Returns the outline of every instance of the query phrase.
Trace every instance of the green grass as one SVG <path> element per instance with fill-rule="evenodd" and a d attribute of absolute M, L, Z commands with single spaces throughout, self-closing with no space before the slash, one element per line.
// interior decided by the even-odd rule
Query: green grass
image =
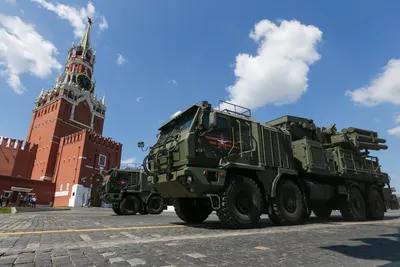
<path fill-rule="evenodd" d="M 9 207 L 0 207 L 0 213 L 11 213 L 11 208 Z"/>

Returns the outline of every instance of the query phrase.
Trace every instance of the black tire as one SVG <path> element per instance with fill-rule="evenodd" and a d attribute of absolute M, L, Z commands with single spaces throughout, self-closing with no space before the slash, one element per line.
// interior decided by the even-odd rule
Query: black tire
<path fill-rule="evenodd" d="M 131 195 L 126 195 L 122 200 L 120 204 L 120 209 L 122 214 L 125 215 L 134 215 L 140 211 L 141 209 L 141 203 L 138 197 Z"/>
<path fill-rule="evenodd" d="M 164 209 L 164 201 L 162 197 L 158 195 L 152 195 L 148 200 L 147 204 L 147 208 L 150 214 L 157 215 L 162 213 Z"/>
<path fill-rule="evenodd" d="M 221 208 L 217 211 L 217 215 L 222 224 L 230 228 L 251 228 L 256 226 L 259 222 L 262 211 L 262 195 L 260 190 L 255 181 L 247 177 L 241 176 L 237 176 L 230 181 L 226 190 L 223 194 L 221 204 Z"/>
<path fill-rule="evenodd" d="M 329 219 L 331 215 L 332 211 L 333 210 L 325 206 L 320 206 L 315 208 L 314 207 L 313 211 L 316 216 L 323 219 Z"/>
<path fill-rule="evenodd" d="M 206 200 L 198 198 L 177 198 L 173 201 L 173 205 L 175 209 L 176 215 L 183 221 L 190 223 L 200 223 L 206 220 L 210 214 L 211 214 L 212 210 L 211 206 L 206 206 L 205 203 Z"/>
<path fill-rule="evenodd" d="M 366 203 L 364 198 L 361 192 L 358 188 L 354 186 L 350 188 L 349 196 L 349 200 L 347 200 L 347 198 L 342 201 L 342 205 L 341 206 L 340 211 L 344 220 L 347 221 L 361 221 L 366 220 Z"/>
<path fill-rule="evenodd" d="M 121 213 L 119 203 L 113 203 L 112 206 L 112 210 L 113 210 L 115 214 L 120 215 L 122 215 L 122 211 Z"/>
<path fill-rule="evenodd" d="M 281 180 L 278 184 L 276 197 L 271 200 L 272 212 L 269 216 L 272 222 L 273 222 L 277 225 L 283 226 L 290 225 L 302 224 L 304 221 L 305 207 L 302 194 L 299 188 L 296 183 L 290 180 Z"/>
<path fill-rule="evenodd" d="M 369 193 L 368 196 L 368 200 L 366 218 L 369 220 L 381 220 L 384 218 L 385 206 L 382 196 L 376 188 L 372 188 Z"/>

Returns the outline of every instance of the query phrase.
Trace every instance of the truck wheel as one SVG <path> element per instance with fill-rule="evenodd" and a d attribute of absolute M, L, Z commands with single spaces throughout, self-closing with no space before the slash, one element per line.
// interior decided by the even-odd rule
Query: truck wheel
<path fill-rule="evenodd" d="M 290 180 L 284 180 L 279 183 L 277 190 L 277 197 L 271 200 L 272 212 L 269 217 L 273 223 L 283 226 L 288 225 L 292 225 L 299 224 L 303 223 L 304 219 L 305 207 L 303 200 L 302 193 L 298 186 L 294 182 Z"/>
<path fill-rule="evenodd" d="M 259 222 L 262 211 L 262 195 L 258 186 L 255 181 L 247 177 L 241 176 L 237 176 L 231 180 L 225 192 L 223 193 L 221 207 L 217 212 L 217 215 L 222 224 L 231 228 L 251 228 L 256 226 Z"/>
<path fill-rule="evenodd" d="M 317 207 L 313 209 L 314 214 L 318 217 L 321 218 L 326 219 L 330 218 L 332 211 L 333 210 L 324 206 L 319 206 L 321 207 Z"/>
<path fill-rule="evenodd" d="M 122 215 L 122 212 L 121 214 L 119 203 L 113 203 L 112 206 L 112 210 L 113 210 L 115 214 L 120 215 Z"/>
<path fill-rule="evenodd" d="M 200 223 L 207 219 L 210 214 L 211 214 L 212 210 L 211 206 L 206 206 L 204 199 L 184 198 L 176 198 L 173 203 L 175 210 L 177 216 L 182 220 L 188 223 Z"/>
<path fill-rule="evenodd" d="M 370 191 L 368 199 L 367 212 L 366 217 L 367 215 L 367 219 L 372 220 L 381 220 L 384 218 L 384 214 L 385 208 L 384 201 L 381 195 L 377 189 L 374 188 L 370 190 Z"/>
<path fill-rule="evenodd" d="M 135 215 L 141 208 L 140 201 L 138 197 L 131 195 L 126 195 L 122 200 L 120 204 L 120 209 L 122 214 L 125 215 Z"/>
<path fill-rule="evenodd" d="M 361 221 L 366 219 L 366 205 L 365 200 L 360 190 L 354 186 L 350 188 L 349 200 L 347 200 L 347 198 L 343 200 L 340 210 L 342 216 L 345 221 Z"/>
<path fill-rule="evenodd" d="M 164 208 L 164 202 L 162 197 L 158 195 L 152 195 L 149 199 L 147 204 L 147 208 L 150 214 L 156 214 L 154 215 L 160 214 L 163 212 Z"/>

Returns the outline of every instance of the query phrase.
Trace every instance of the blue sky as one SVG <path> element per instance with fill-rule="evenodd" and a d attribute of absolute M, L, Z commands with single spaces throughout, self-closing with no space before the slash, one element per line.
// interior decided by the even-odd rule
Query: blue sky
<path fill-rule="evenodd" d="M 92 1 L 89 8 L 87 1 L 19 0 L 0 0 L 0 88 L 2 95 L 0 99 L 0 135 L 22 139 L 26 138 L 35 99 L 42 89 L 53 85 L 64 63 L 72 41 L 79 42 L 79 34 L 88 12 L 93 18 L 92 42 L 97 54 L 94 76 L 97 84 L 96 93 L 100 98 L 106 92 L 107 117 L 103 134 L 123 144 L 123 160 L 134 158 L 140 162 L 145 154 L 135 146 L 140 139 L 149 145 L 154 142 L 158 127 L 177 111 L 184 109 L 194 103 L 205 99 L 216 105 L 221 98 L 252 106 L 254 118 L 264 122 L 285 114 L 311 117 L 320 127 L 336 123 L 339 130 L 351 126 L 374 130 L 387 139 L 388 151 L 373 152 L 380 157 L 383 168 L 392 176 L 393 184 L 400 190 L 400 171 L 398 164 L 400 141 L 400 118 L 396 118 L 400 111 L 400 64 L 397 60 L 400 56 L 399 1 L 337 1 L 329 3 L 325 1 L 160 1 L 118 1 L 114 4 L 108 1 Z M 4 33 L 16 34 L 16 16 L 25 24 L 34 24 L 33 31 L 44 39 L 22 38 L 15 53 L 2 47 Z M 47 41 L 46 49 L 34 50 L 42 41 Z M 46 56 L 40 65 L 37 55 L 41 53 Z M 25 65 L 16 64 L 14 59 L 20 59 Z M 124 59 L 118 64 L 118 54 Z M 226 90 L 230 86 L 233 96 Z"/>

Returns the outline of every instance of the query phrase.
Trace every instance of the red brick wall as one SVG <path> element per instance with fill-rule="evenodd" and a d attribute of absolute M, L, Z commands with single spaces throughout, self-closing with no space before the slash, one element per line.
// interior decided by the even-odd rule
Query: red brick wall
<path fill-rule="evenodd" d="M 93 132 L 86 132 L 86 142 L 84 147 L 82 165 L 81 173 L 81 177 L 91 177 L 95 173 L 99 173 L 100 171 L 99 159 L 100 155 L 106 156 L 106 164 L 103 168 L 107 170 L 111 168 L 120 166 L 122 149 L 122 144 L 115 142 L 108 138 L 103 137 Z M 88 179 L 86 179 L 86 182 L 81 183 L 86 187 L 91 187 L 88 185 L 92 182 Z"/>
<path fill-rule="evenodd" d="M 0 175 L 15 176 L 15 177 L 30 178 L 37 151 L 37 145 L 33 145 L 29 143 L 25 143 L 23 151 L 21 148 L 23 144 L 22 140 L 11 139 L 8 148 L 7 145 L 9 138 L 3 138 L 2 143 L 0 143 Z"/>
<path fill-rule="evenodd" d="M 89 104 L 88 105 L 87 101 L 82 101 L 84 102 L 80 102 L 75 108 L 74 115 L 73 119 L 87 126 L 88 127 L 90 127 L 91 123 L 92 115 Z"/>
<path fill-rule="evenodd" d="M 38 150 L 32 172 L 32 179 L 39 180 L 41 176 L 52 176 L 53 172 L 55 158 L 58 145 L 58 139 L 54 138 L 56 126 L 58 122 L 57 118 L 60 110 L 60 105 L 59 100 L 55 102 L 43 105 L 39 110 L 34 111 L 33 119 L 28 134 L 27 141 L 38 145 Z"/>
<path fill-rule="evenodd" d="M 66 191 L 66 185 L 69 184 L 68 196 L 61 196 L 55 197 L 54 206 L 63 206 L 68 205 L 69 199 L 71 195 L 71 189 L 74 184 L 82 184 L 85 188 L 90 188 L 92 174 L 100 172 L 99 159 L 100 154 L 107 156 L 105 170 L 114 167 L 119 167 L 121 159 L 122 145 L 107 138 L 105 138 L 90 131 L 82 130 L 81 132 L 62 138 L 60 147 L 58 153 L 58 158 L 55 175 L 56 187 L 56 191 Z M 61 184 L 62 186 L 62 190 L 60 190 Z"/>
<path fill-rule="evenodd" d="M 81 157 L 85 141 L 85 131 L 80 131 L 80 132 L 61 138 L 58 153 L 54 180 L 56 184 L 56 191 L 66 191 L 68 186 L 68 195 L 64 196 L 59 196 L 55 197 L 54 205 L 59 206 L 64 206 L 68 205 L 69 200 L 71 193 L 72 186 L 77 183 L 79 183 L 79 178 L 81 166 Z"/>
<path fill-rule="evenodd" d="M 44 106 L 40 109 L 34 112 L 33 121 L 31 124 L 31 128 L 28 134 L 28 140 L 38 144 L 38 151 L 32 174 L 32 179 L 39 180 L 41 176 L 45 176 L 52 177 L 54 174 L 57 158 L 57 154 L 59 147 L 60 138 L 77 132 L 82 130 L 82 126 L 69 122 L 73 105 L 64 99 L 59 99 L 54 103 Z M 79 111 L 75 111 L 75 116 L 77 117 L 81 116 Z"/>
<path fill-rule="evenodd" d="M 54 195 L 55 189 L 55 184 L 47 182 L 39 181 L 35 181 L 27 179 L 20 178 L 8 176 L 0 175 L 0 194 L 3 194 L 3 190 L 11 191 L 11 187 L 17 187 L 30 188 L 34 189 L 31 192 L 36 194 L 37 198 L 37 204 L 48 205 L 52 199 Z"/>
<path fill-rule="evenodd" d="M 94 120 L 94 125 L 93 127 L 95 132 L 99 134 L 102 134 L 103 132 L 104 123 L 104 119 L 96 116 L 96 114 Z"/>

